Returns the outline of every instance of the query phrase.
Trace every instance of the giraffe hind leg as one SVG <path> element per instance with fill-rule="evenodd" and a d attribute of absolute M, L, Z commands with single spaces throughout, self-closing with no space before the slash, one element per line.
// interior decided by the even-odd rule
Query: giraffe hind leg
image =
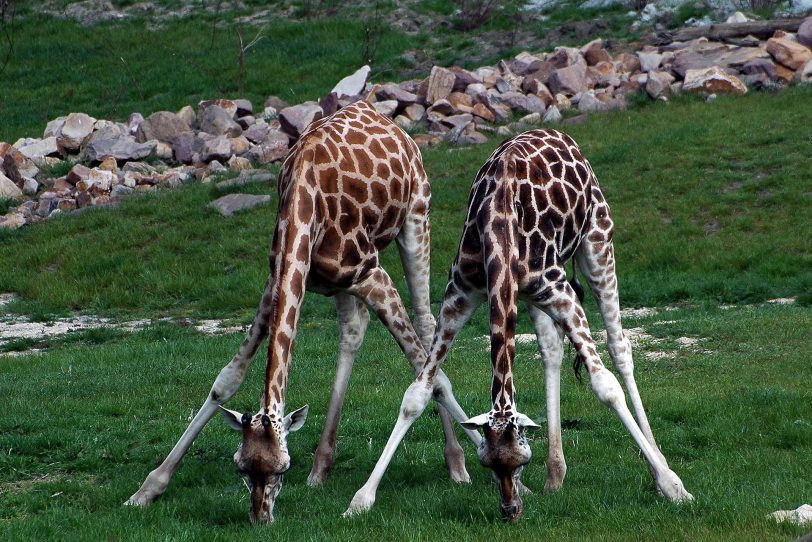
<path fill-rule="evenodd" d="M 429 248 L 430 226 L 428 218 L 425 214 L 416 214 L 412 213 L 407 218 L 396 240 L 407 281 L 414 312 L 414 328 L 426 353 L 430 349 L 436 323 L 431 311 L 429 284 L 430 273 Z M 438 403 L 437 408 L 440 418 L 445 441 L 444 452 L 444 459 L 452 481 L 459 483 L 470 483 L 470 476 L 466 469 L 464 453 L 456 435 L 452 417 L 444 406 Z M 416 372 L 421 367 L 415 367 Z"/>
<path fill-rule="evenodd" d="M 544 370 L 548 441 L 547 476 L 544 489 L 548 492 L 559 490 L 563 484 L 567 468 L 563 451 L 561 432 L 560 399 L 560 377 L 563 358 L 563 331 L 550 317 L 534 305 L 529 303 L 528 308 L 537 338 L 538 347 L 542 358 Z"/>
<path fill-rule="evenodd" d="M 575 256 L 578 266 L 585 277 L 599 308 L 607 334 L 607 347 L 614 366 L 620 375 L 630 399 L 638 425 L 655 452 L 667 466 L 667 461 L 659 449 L 653 435 L 634 376 L 634 366 L 630 341 L 624 334 L 621 322 L 613 245 L 611 238 L 611 222 L 608 231 L 599 230 L 594 223 L 590 234 L 585 237 Z"/>
<path fill-rule="evenodd" d="M 334 463 L 336 448 L 337 433 L 348 383 L 357 352 L 363 341 L 369 320 L 369 314 L 362 301 L 346 293 L 340 293 L 335 296 L 340 328 L 339 335 L 339 352 L 336 373 L 325 422 L 320 441 L 316 449 L 313 465 L 307 480 L 308 485 L 317 486 L 324 482 Z"/>

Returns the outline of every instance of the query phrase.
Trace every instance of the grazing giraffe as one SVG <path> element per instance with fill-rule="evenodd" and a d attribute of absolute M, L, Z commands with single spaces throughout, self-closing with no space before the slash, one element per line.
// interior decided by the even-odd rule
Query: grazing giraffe
<path fill-rule="evenodd" d="M 149 474 L 141 487 L 125 504 L 146 505 L 162 494 L 193 440 L 220 407 L 229 425 L 242 432 L 243 441 L 235 456 L 236 469 L 246 477 L 251 496 L 250 522 L 273 522 L 273 506 L 290 463 L 286 435 L 301 428 L 307 415 L 307 405 L 285 416 L 286 387 L 302 300 L 306 289 L 335 297 L 341 329 L 337 370 L 324 427 L 307 483 L 320 485 L 333 465 L 337 430 L 349 376 L 369 320 L 366 304 L 383 320 L 416 372 L 423 366 L 435 325 L 429 301 L 429 228 L 430 190 L 417 145 L 398 127 L 365 102 L 357 102 L 311 125 L 289 152 L 279 178 L 279 211 L 269 258 L 270 272 L 254 321 L 238 352 L 219 374 L 205 402 L 164 462 Z M 237 413 L 222 406 L 236 393 L 257 350 L 267 335 L 269 340 L 264 390 L 258 414 Z M 393 282 L 379 262 L 379 252 L 393 240 L 397 242 L 415 312 L 414 328 Z M 446 443 L 444 453 L 453 481 L 470 481 L 449 413 L 440 409 Z M 455 418 L 466 418 L 458 405 Z"/>
<path fill-rule="evenodd" d="M 644 454 L 659 491 L 674 502 L 692 500 L 678 476 L 672 471 L 655 443 L 634 379 L 631 346 L 621 327 L 612 237 L 613 225 L 608 206 L 589 164 L 571 137 L 551 129 L 526 132 L 503 143 L 480 169 L 473 184 L 458 254 L 451 271 L 428 361 L 405 394 L 395 428 L 371 476 L 354 497 L 345 516 L 371 508 L 377 487 L 398 445 L 415 419 L 421 414 L 432 395 L 441 403 L 456 404 L 444 379 L 435 378 L 457 334 L 483 300 L 489 305 L 492 367 L 491 411 L 461 423 L 467 430 L 481 428 L 485 435 L 477 449 L 481 464 L 492 469 L 499 484 L 501 517 L 515 522 L 523 512 L 519 475 L 532 456 L 524 431 L 540 427 L 517 409 L 512 365 L 515 353 L 515 328 L 519 298 L 528 305 L 544 363 L 549 444 L 546 490 L 560 489 L 566 470 L 561 443 L 559 401 L 560 370 L 563 350 L 563 333 L 569 337 L 581 362 L 588 369 L 591 387 L 596 396 L 617 414 Z M 574 256 L 597 301 L 607 332 L 609 352 L 631 398 L 637 421 L 631 415 L 618 380 L 600 361 L 578 295 L 566 278 L 565 263 Z"/>

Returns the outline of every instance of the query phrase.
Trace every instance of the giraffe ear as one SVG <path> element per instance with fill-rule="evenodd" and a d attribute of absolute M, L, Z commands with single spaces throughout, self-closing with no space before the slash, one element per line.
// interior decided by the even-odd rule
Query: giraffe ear
<path fill-rule="evenodd" d="M 219 408 L 222 415 L 228 425 L 234 429 L 240 431 L 243 429 L 242 420 L 243 414 L 226 408 L 220 405 Z"/>
<path fill-rule="evenodd" d="M 302 407 L 287 415 L 284 419 L 284 427 L 289 432 L 294 432 L 300 429 L 305 424 L 309 409 L 309 404 Z"/>
<path fill-rule="evenodd" d="M 461 426 L 467 429 L 474 430 L 481 428 L 488 424 L 489 418 L 488 412 L 471 418 L 466 421 L 460 423 Z"/>
<path fill-rule="evenodd" d="M 517 425 L 523 429 L 534 430 L 540 429 L 541 426 L 537 424 L 529 417 L 524 414 L 520 413 L 516 413 Z"/>

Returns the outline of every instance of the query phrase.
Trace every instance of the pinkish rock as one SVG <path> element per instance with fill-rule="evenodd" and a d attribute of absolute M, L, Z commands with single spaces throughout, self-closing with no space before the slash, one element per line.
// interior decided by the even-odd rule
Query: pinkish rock
<path fill-rule="evenodd" d="M 136 137 L 137 141 L 142 143 L 151 140 L 157 140 L 161 142 L 173 144 L 180 133 L 191 131 L 190 125 L 174 113 L 167 111 L 159 111 L 148 116 L 138 127 L 136 133 Z"/>
<path fill-rule="evenodd" d="M 323 115 L 323 110 L 318 104 L 311 102 L 288 107 L 280 111 L 279 116 L 282 129 L 292 137 L 296 139 L 305 132 L 308 126 L 315 120 L 320 119 Z"/>
<path fill-rule="evenodd" d="M 554 93 L 562 93 L 570 95 L 574 95 L 580 92 L 587 90 L 586 70 L 584 64 L 576 64 L 563 68 L 557 69 L 550 77 L 548 81 L 548 87 Z"/>
<path fill-rule="evenodd" d="M 773 57 L 779 63 L 793 70 L 796 70 L 805 65 L 812 57 L 812 50 L 800 43 L 792 41 L 787 38 L 776 38 L 774 37 L 767 40 L 766 49 Z"/>
<path fill-rule="evenodd" d="M 427 84 L 426 97 L 426 102 L 432 104 L 439 100 L 444 99 L 451 93 L 454 87 L 456 76 L 452 71 L 438 66 L 434 66 L 431 71 Z"/>
<path fill-rule="evenodd" d="M 747 88 L 741 80 L 717 67 L 697 70 L 687 70 L 682 89 L 689 92 L 705 92 L 711 94 L 727 93 L 728 94 L 741 95 L 747 93 Z"/>
<path fill-rule="evenodd" d="M 645 87 L 646 92 L 654 99 L 666 98 L 670 98 L 672 93 L 671 84 L 675 79 L 670 73 L 658 71 L 649 72 L 647 81 Z"/>

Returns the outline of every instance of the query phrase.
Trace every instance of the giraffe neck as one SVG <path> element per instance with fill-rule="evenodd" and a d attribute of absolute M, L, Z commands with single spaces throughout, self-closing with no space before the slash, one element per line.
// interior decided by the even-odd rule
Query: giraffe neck
<path fill-rule="evenodd" d="M 294 180 L 281 197 L 278 220 L 272 249 L 273 283 L 271 294 L 271 315 L 269 321 L 269 339 L 264 391 L 262 408 L 268 413 L 282 417 L 284 413 L 287 382 L 300 312 L 311 261 L 311 251 L 315 236 L 314 213 L 314 196 L 304 183 L 298 183 Z"/>

